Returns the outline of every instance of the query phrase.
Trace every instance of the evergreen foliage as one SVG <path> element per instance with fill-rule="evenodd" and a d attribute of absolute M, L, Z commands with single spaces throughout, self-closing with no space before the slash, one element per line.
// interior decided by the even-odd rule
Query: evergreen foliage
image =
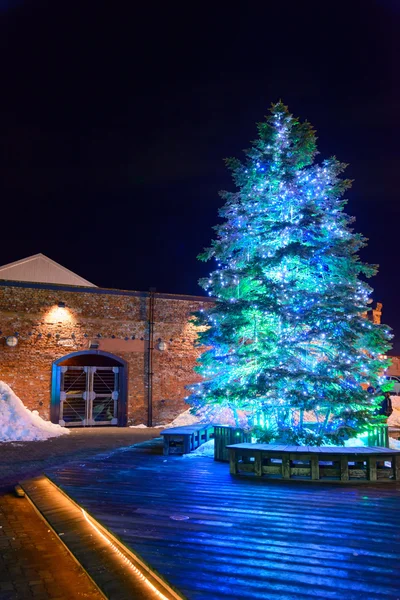
<path fill-rule="evenodd" d="M 364 280 L 376 273 L 378 267 L 361 262 L 358 252 L 366 243 L 365 238 L 351 229 L 353 219 L 344 212 L 345 201 L 343 195 L 352 183 L 341 176 L 346 166 L 334 158 L 316 162 L 317 153 L 315 132 L 310 124 L 294 118 L 281 102 L 272 106 L 269 116 L 258 127 L 258 137 L 245 153 L 245 160 L 230 159 L 226 161 L 237 189 L 233 192 L 221 192 L 225 204 L 220 212 L 223 222 L 215 227 L 216 237 L 211 246 L 200 255 L 200 260 L 216 259 L 216 267 L 201 284 L 217 302 L 194 317 L 200 327 L 199 344 L 208 347 L 200 358 L 196 369 L 204 379 L 191 388 L 190 402 L 196 407 L 229 407 L 235 413 L 245 411 L 249 426 L 257 425 L 275 433 L 267 436 L 305 444 L 339 443 L 383 419 L 375 414 L 380 399 L 370 388 L 379 389 L 384 381 L 383 370 L 389 362 L 381 356 L 389 349 L 390 332 L 388 327 L 371 323 L 366 317 L 371 289 Z"/>

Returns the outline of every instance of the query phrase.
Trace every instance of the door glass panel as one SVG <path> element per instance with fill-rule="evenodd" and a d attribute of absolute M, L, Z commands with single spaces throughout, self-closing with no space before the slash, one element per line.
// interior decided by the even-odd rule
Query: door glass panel
<path fill-rule="evenodd" d="M 93 380 L 93 391 L 92 416 L 93 421 L 97 423 L 109 423 L 117 417 L 117 402 L 116 393 L 118 389 L 118 369 L 110 367 L 94 367 Z"/>
<path fill-rule="evenodd" d="M 110 398 L 98 398 L 94 399 L 93 404 L 93 410 L 92 417 L 95 422 L 110 422 L 114 417 L 114 401 Z"/>
<path fill-rule="evenodd" d="M 83 426 L 92 425 L 113 425 L 117 424 L 117 412 L 119 377 L 119 367 L 97 367 L 67 366 L 61 368 L 61 375 L 60 420 L 64 421 L 65 425 Z"/>
<path fill-rule="evenodd" d="M 83 367 L 69 367 L 67 371 L 63 374 L 62 392 L 64 392 L 62 404 L 62 414 L 60 415 L 66 424 L 77 424 L 84 425 L 86 417 L 86 406 L 87 374 Z"/>
<path fill-rule="evenodd" d="M 84 424 L 86 417 L 86 401 L 82 398 L 70 398 L 64 402 L 63 411 L 62 417 L 66 424 Z"/>

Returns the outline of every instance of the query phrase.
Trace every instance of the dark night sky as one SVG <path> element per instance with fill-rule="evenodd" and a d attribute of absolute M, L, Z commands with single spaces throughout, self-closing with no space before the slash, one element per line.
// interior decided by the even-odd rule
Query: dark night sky
<path fill-rule="evenodd" d="M 362 258 L 380 265 L 380 273 L 372 282 L 375 299 L 384 303 L 384 321 L 400 332 L 398 251 L 400 222 L 398 182 L 400 125 L 400 3 L 396 0 L 297 1 L 236 3 L 221 2 L 149 4 L 134 9 L 135 2 L 102 1 L 56 2 L 0 0 L 1 88 L 1 185 L 2 213 L 0 265 L 40 251 L 100 286 L 144 290 L 154 285 L 160 291 L 202 295 L 196 281 L 210 269 L 195 257 L 210 240 L 220 204 L 218 189 L 233 188 L 222 158 L 240 154 L 255 136 L 255 123 L 263 118 L 271 102 L 281 98 L 296 116 L 308 119 L 317 130 L 322 158 L 334 154 L 349 165 L 347 175 L 356 180 L 349 194 L 348 212 L 357 218 L 355 227 L 371 240 Z"/>

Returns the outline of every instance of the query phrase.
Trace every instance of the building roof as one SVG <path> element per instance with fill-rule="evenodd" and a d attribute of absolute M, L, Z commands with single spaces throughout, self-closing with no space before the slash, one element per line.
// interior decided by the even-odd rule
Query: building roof
<path fill-rule="evenodd" d="M 62 292 L 87 293 L 102 295 L 109 295 L 126 296 L 148 298 L 152 292 L 146 291 L 138 291 L 109 288 L 102 288 L 95 286 L 81 286 L 60 284 L 25 281 L 4 280 L 0 278 L 0 288 L 5 287 L 9 287 L 33 289 L 49 290 Z M 154 297 L 158 299 L 162 299 L 197 302 L 208 303 L 215 303 L 216 299 L 208 296 L 199 296 L 158 292 L 154 292 Z"/>
<path fill-rule="evenodd" d="M 10 281 L 26 281 L 31 282 L 61 284 L 77 286 L 98 287 L 92 283 L 47 257 L 41 253 L 10 263 L 0 267 L 0 279 Z"/>

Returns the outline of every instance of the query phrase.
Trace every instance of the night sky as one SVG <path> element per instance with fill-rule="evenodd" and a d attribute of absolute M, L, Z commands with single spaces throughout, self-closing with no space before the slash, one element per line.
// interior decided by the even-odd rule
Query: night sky
<path fill-rule="evenodd" d="M 378 0 L 255 2 L 208 2 L 162 4 L 109 1 L 50 2 L 0 0 L 1 88 L 1 187 L 2 211 L 0 265 L 41 252 L 100 286 L 139 290 L 156 287 L 158 291 L 188 294 L 204 294 L 196 281 L 211 269 L 195 257 L 210 242 L 220 205 L 219 189 L 234 189 L 222 159 L 228 156 L 239 156 L 256 134 L 255 123 L 263 118 L 271 103 L 282 99 L 296 116 L 310 121 L 317 130 L 321 158 L 333 155 L 350 165 L 346 175 L 355 180 L 346 210 L 357 218 L 355 228 L 371 240 L 361 258 L 380 265 L 380 274 L 370 282 L 375 289 L 373 300 L 383 302 L 383 320 L 400 333 L 399 286 L 400 205 L 399 201 L 400 133 L 400 1 Z"/>

